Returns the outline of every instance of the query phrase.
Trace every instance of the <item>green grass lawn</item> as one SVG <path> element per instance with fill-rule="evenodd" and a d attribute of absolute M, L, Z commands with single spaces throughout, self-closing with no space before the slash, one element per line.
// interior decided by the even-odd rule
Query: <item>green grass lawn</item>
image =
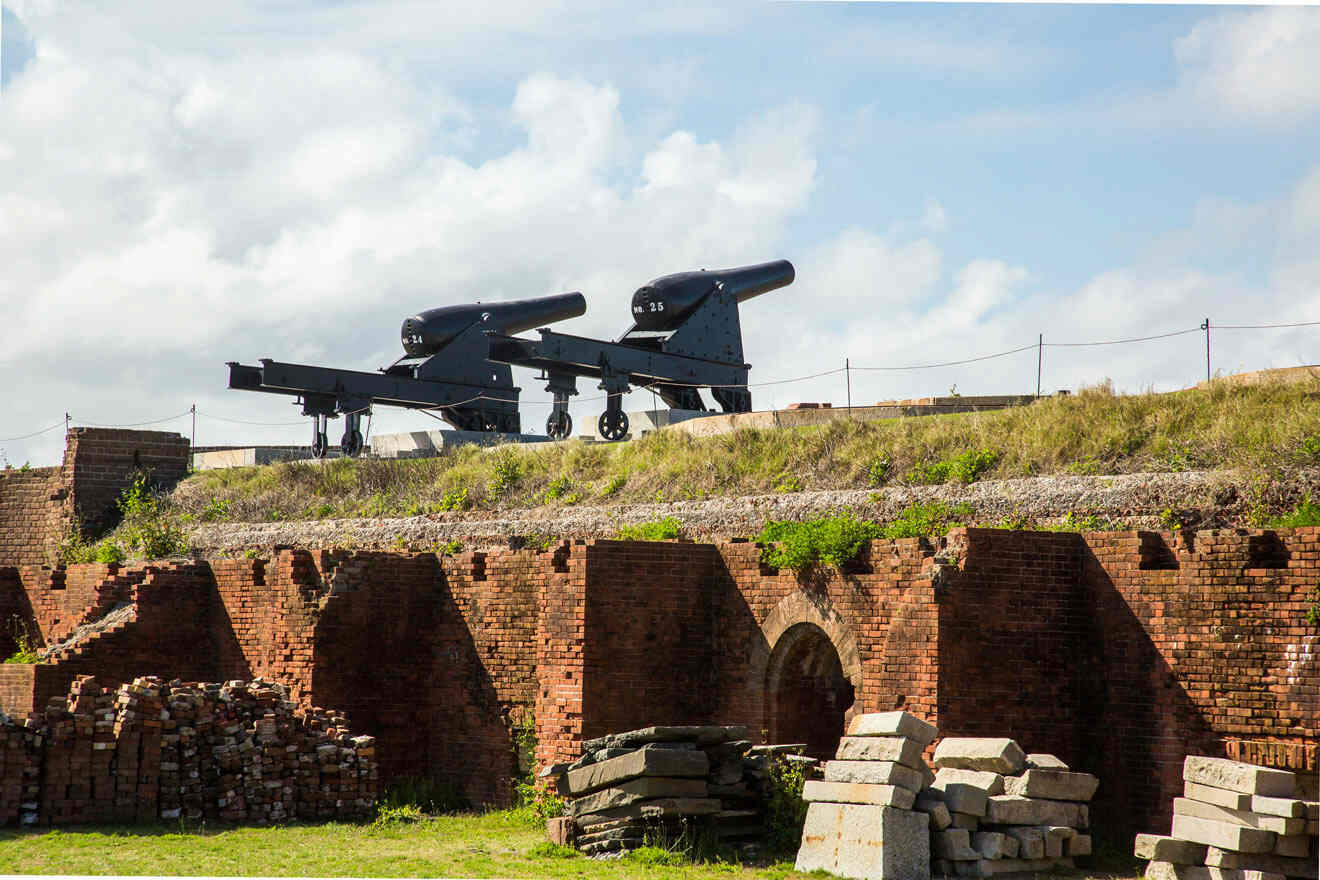
<path fill-rule="evenodd" d="M 809 876 L 791 871 L 791 863 L 754 867 L 719 864 L 688 864 L 677 858 L 666 859 L 629 858 L 617 861 L 595 861 L 567 849 L 546 844 L 543 824 L 530 821 L 525 811 L 513 810 L 478 814 L 426 817 L 414 822 L 296 824 L 264 828 L 217 825 L 95 826 L 36 831 L 7 829 L 0 832 L 0 873 L 197 875 L 618 878 L 785 878 Z"/>
<path fill-rule="evenodd" d="M 829 875 L 794 872 L 791 860 L 755 866 L 715 862 L 694 864 L 652 848 L 617 861 L 597 861 L 545 842 L 544 827 L 524 810 L 430 817 L 408 822 L 297 824 L 265 828 L 200 825 L 104 826 L 35 831 L 0 830 L 0 873 L 159 875 L 344 876 L 563 878 L 764 878 L 771 880 Z M 1131 860 L 1109 859 L 1111 870 L 1060 872 L 1060 878 L 1138 878 L 1141 872 Z"/>

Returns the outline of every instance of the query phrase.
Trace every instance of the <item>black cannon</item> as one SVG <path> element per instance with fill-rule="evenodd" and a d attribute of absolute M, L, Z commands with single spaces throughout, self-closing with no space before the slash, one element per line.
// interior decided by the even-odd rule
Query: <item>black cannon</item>
<path fill-rule="evenodd" d="M 456 305 L 427 310 L 404 320 L 400 331 L 404 354 L 395 363 L 374 373 L 262 360 L 259 367 L 230 362 L 229 388 L 298 396 L 303 406 L 303 414 L 313 417 L 313 453 L 320 458 L 328 452 L 328 420 L 343 415 L 346 423 L 340 450 L 355 457 L 363 448 L 360 420 L 375 404 L 438 411 L 441 418 L 460 430 L 519 433 L 518 388 L 514 386 L 509 365 L 488 361 L 487 332 L 516 333 L 585 314 L 584 296 L 576 292 L 518 301 Z"/>
<path fill-rule="evenodd" d="M 615 342 L 596 340 L 539 329 L 540 340 L 531 340 L 497 332 L 488 333 L 490 361 L 542 369 L 555 402 L 545 429 L 552 438 L 568 437 L 572 424 L 567 408 L 568 398 L 577 393 L 576 380 L 579 376 L 598 378 L 607 395 L 607 405 L 597 424 L 602 438 L 620 440 L 628 431 L 628 419 L 622 408 L 622 396 L 634 386 L 654 391 L 671 409 L 706 409 L 699 390 L 706 386 L 725 412 L 749 412 L 752 406 L 747 381 L 750 365 L 744 362 L 738 303 L 793 282 L 796 273 L 791 263 L 782 260 L 745 267 L 723 270 L 686 272 L 657 278 L 635 291 L 631 302 L 634 325 Z"/>

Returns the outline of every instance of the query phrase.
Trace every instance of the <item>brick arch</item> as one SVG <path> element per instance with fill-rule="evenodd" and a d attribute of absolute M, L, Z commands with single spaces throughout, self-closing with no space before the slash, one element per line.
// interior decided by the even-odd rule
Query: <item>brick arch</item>
<path fill-rule="evenodd" d="M 851 628 L 826 597 L 809 595 L 798 589 L 783 598 L 761 625 L 764 650 L 754 661 L 754 681 L 763 687 L 764 728 L 773 739 L 778 728 L 781 708 L 778 704 L 786 664 L 804 659 L 803 652 L 819 655 L 824 644 L 828 643 L 837 657 L 838 670 L 852 687 L 853 701 L 843 714 L 844 725 L 858 711 L 862 688 L 862 669 L 856 640 Z M 812 662 L 823 668 L 829 665 L 833 658 L 818 655 Z"/>

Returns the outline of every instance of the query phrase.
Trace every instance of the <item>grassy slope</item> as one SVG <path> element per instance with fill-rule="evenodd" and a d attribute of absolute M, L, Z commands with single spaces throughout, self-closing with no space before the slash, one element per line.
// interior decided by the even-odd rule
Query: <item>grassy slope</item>
<path fill-rule="evenodd" d="M 749 429 L 706 439 L 666 430 L 618 445 L 574 443 L 484 450 L 468 447 L 432 459 L 395 461 L 339 460 L 320 466 L 303 463 L 203 472 L 184 481 L 171 497 L 171 509 L 196 520 L 266 520 L 431 513 L 446 508 L 445 497 L 466 490 L 465 508 L 510 508 L 549 503 L 663 501 L 769 492 L 789 487 L 811 489 L 864 488 L 873 484 L 873 464 L 888 459 L 888 482 L 923 481 L 912 476 L 914 467 L 985 448 L 999 456 L 982 478 L 1074 473 L 1087 474 L 1227 468 L 1267 471 L 1288 465 L 1320 464 L 1320 381 L 1235 387 L 1225 383 L 1171 394 L 1114 395 L 1106 385 L 1006 411 L 870 422 L 839 421 L 823 427 L 776 430 Z M 544 494 L 558 480 L 558 492 Z"/>

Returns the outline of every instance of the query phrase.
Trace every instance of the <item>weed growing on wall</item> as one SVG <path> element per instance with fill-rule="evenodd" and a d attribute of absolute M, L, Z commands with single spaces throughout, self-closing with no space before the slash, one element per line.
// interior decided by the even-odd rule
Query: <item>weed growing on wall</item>
<path fill-rule="evenodd" d="M 800 844 L 808 805 L 802 798 L 803 787 L 806 779 L 806 772 L 802 764 L 772 758 L 767 769 L 765 816 L 766 839 L 770 853 L 781 856 L 790 855 L 796 852 Z"/>
<path fill-rule="evenodd" d="M 681 522 L 675 517 L 670 516 L 660 519 L 621 527 L 617 536 L 619 540 L 646 541 L 659 541 L 679 538 L 681 534 Z"/>
<path fill-rule="evenodd" d="M 950 506 L 942 502 L 936 501 L 928 503 L 917 503 L 909 506 L 900 512 L 899 516 L 882 528 L 879 537 L 890 539 L 939 536 L 965 524 L 964 520 L 973 513 L 970 505 L 961 503 Z"/>
<path fill-rule="evenodd" d="M 857 556 L 864 542 L 882 535 L 882 528 L 870 520 L 859 520 L 849 513 L 798 522 L 782 521 L 769 521 L 756 540 L 765 545 L 762 556 L 763 562 L 772 567 L 801 571 L 816 565 L 840 566 Z"/>
<path fill-rule="evenodd" d="M 14 653 L 4 660 L 4 664 L 35 664 L 41 662 L 39 641 L 30 634 L 27 624 L 15 615 L 11 616 L 9 629 L 17 647 Z"/>
<path fill-rule="evenodd" d="M 186 535 L 162 510 L 159 501 L 148 486 L 145 475 L 138 475 L 131 486 L 125 489 L 118 503 L 118 507 L 123 515 L 123 521 L 117 532 L 129 553 L 139 553 L 147 559 L 154 559 L 187 554 L 189 547 Z"/>

